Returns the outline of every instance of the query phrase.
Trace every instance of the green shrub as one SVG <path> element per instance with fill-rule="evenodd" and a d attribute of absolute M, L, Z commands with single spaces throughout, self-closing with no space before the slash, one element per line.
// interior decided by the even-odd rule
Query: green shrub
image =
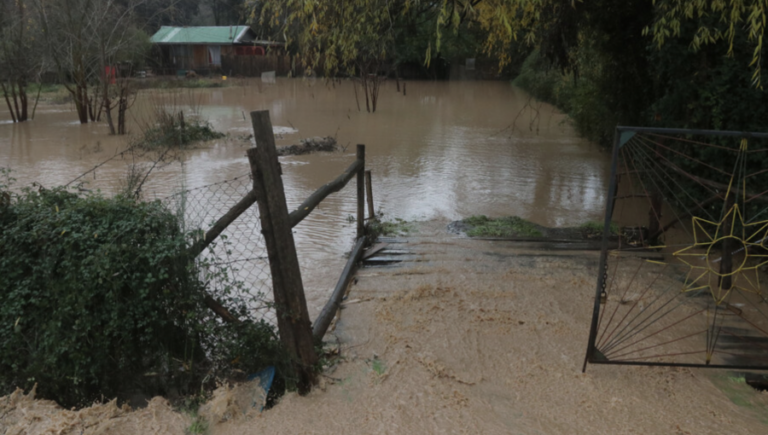
<path fill-rule="evenodd" d="M 597 53 L 587 45 L 580 48 L 579 57 L 580 74 L 578 78 L 571 72 L 565 73 L 554 67 L 540 55 L 538 50 L 533 51 L 523 63 L 520 74 L 513 80 L 513 84 L 525 90 L 539 100 L 552 104 L 568 115 L 572 124 L 580 135 L 604 146 L 610 146 L 614 128 L 618 122 L 618 115 L 611 110 L 610 101 L 613 96 L 606 95 L 602 88 L 607 86 L 604 82 L 603 63 Z"/>
<path fill-rule="evenodd" d="M 187 240 L 176 217 L 159 202 L 138 202 L 126 197 L 105 198 L 97 194 L 81 197 L 59 188 L 51 190 L 27 191 L 0 207 L 0 338 L 0 396 L 18 387 L 29 389 L 37 382 L 40 395 L 66 406 L 82 405 L 103 397 L 114 397 L 135 389 L 159 395 L 172 388 L 182 391 L 199 390 L 204 375 L 216 374 L 234 365 L 245 370 L 254 370 L 275 362 L 281 355 L 273 326 L 251 320 L 244 302 L 224 294 L 216 296 L 245 321 L 238 325 L 221 323 L 204 305 L 204 282 L 210 279 L 210 273 L 226 274 L 227 270 L 198 268 L 187 254 Z"/>
<path fill-rule="evenodd" d="M 161 109 L 156 111 L 157 124 L 143 131 L 143 136 L 139 139 L 137 145 L 142 148 L 147 149 L 155 149 L 169 147 L 183 147 L 198 142 L 211 140 L 221 138 L 227 135 L 213 130 L 209 123 L 196 118 L 185 120 L 183 112 L 174 113 Z"/>

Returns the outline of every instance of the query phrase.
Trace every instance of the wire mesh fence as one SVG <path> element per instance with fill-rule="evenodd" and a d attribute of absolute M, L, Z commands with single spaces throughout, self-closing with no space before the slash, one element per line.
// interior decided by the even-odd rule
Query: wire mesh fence
<path fill-rule="evenodd" d="M 225 229 L 221 235 L 198 256 L 197 262 L 209 293 L 218 298 L 236 300 L 247 305 L 253 318 L 276 325 L 276 316 L 272 301 L 270 266 L 260 224 L 258 207 L 254 204 Z M 202 236 L 226 212 L 248 194 L 252 187 L 251 173 L 245 173 L 234 178 L 200 187 L 184 190 L 165 198 L 161 201 L 180 218 L 185 232 L 190 238 L 190 244 Z"/>

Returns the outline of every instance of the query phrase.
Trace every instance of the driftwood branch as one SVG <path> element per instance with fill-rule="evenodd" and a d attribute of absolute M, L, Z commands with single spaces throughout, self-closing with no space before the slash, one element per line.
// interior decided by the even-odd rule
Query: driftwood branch
<path fill-rule="evenodd" d="M 315 339 L 322 339 L 330 325 L 332 320 L 340 306 L 343 297 L 355 271 L 358 263 L 362 255 L 365 242 L 365 236 L 358 239 L 356 244 L 350 255 L 349 259 L 329 300 L 324 307 L 322 311 L 315 321 L 312 326 L 312 332 Z"/>
<path fill-rule="evenodd" d="M 331 194 L 340 191 L 349 181 L 353 177 L 365 166 L 362 160 L 357 160 L 349 166 L 346 171 L 339 176 L 334 180 L 326 184 L 318 189 L 312 194 L 294 211 L 289 214 L 290 227 L 294 227 L 310 214 L 312 210 L 317 207 L 321 201 Z"/>

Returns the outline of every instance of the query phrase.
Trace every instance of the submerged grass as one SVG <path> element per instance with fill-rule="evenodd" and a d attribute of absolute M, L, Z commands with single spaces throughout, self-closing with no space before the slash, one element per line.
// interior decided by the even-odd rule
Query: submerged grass
<path fill-rule="evenodd" d="M 541 237 L 543 235 L 536 225 L 522 218 L 515 216 L 493 219 L 483 215 L 473 216 L 461 221 L 472 228 L 467 231 L 467 235 L 471 237 L 509 237 L 522 236 Z"/>
<path fill-rule="evenodd" d="M 38 83 L 30 83 L 27 88 L 27 96 L 32 103 L 39 93 L 41 103 L 42 102 L 46 102 L 50 104 L 66 104 L 72 102 L 72 96 L 65 86 L 60 84 Z"/>
<path fill-rule="evenodd" d="M 413 225 L 402 219 L 396 218 L 392 221 L 383 221 L 379 219 L 374 219 L 369 222 L 367 226 L 368 228 L 368 234 L 372 235 L 374 240 L 380 236 L 391 236 L 404 235 L 414 231 Z"/>
<path fill-rule="evenodd" d="M 595 221 L 589 221 L 579 226 L 579 228 L 586 231 L 591 234 L 597 235 L 601 235 L 603 231 L 604 227 L 604 223 Z M 615 222 L 611 222 L 610 227 L 610 234 L 615 235 L 619 235 L 619 227 Z"/>

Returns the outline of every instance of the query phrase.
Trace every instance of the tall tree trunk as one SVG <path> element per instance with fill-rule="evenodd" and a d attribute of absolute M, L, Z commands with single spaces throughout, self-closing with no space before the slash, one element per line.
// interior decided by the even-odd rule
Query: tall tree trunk
<path fill-rule="evenodd" d="M 26 93 L 26 87 L 23 80 L 19 80 L 15 83 L 10 79 L 6 82 L 0 82 L 0 87 L 3 92 L 5 100 L 14 123 L 28 121 L 28 101 Z"/>
<path fill-rule="evenodd" d="M 111 135 L 116 135 L 117 133 L 113 122 L 111 102 L 109 96 L 109 83 L 107 78 L 103 83 L 103 98 L 102 96 L 104 110 Z"/>
<path fill-rule="evenodd" d="M 120 89 L 120 95 L 118 105 L 118 134 L 123 136 L 126 132 L 125 119 L 126 112 L 128 107 L 128 102 L 129 94 L 127 86 Z"/>
<path fill-rule="evenodd" d="M 27 86 L 25 78 L 21 78 L 18 82 L 19 94 L 20 95 L 21 109 L 20 120 L 24 121 L 28 120 L 28 105 Z"/>
<path fill-rule="evenodd" d="M 0 88 L 2 88 L 4 97 L 10 113 L 11 113 L 12 120 L 14 123 L 18 122 L 14 111 L 9 98 L 8 95 L 8 90 L 6 85 L 5 82 L 0 81 Z"/>
<path fill-rule="evenodd" d="M 83 88 L 82 84 L 77 83 L 73 97 L 74 101 L 79 120 L 81 124 L 88 124 L 88 107 L 87 90 Z"/>
<path fill-rule="evenodd" d="M 20 115 L 21 111 L 20 112 L 18 97 L 16 93 L 16 85 L 12 82 L 10 82 L 9 87 L 11 91 L 11 95 L 18 123 L 24 121 L 24 119 L 20 119 Z"/>

